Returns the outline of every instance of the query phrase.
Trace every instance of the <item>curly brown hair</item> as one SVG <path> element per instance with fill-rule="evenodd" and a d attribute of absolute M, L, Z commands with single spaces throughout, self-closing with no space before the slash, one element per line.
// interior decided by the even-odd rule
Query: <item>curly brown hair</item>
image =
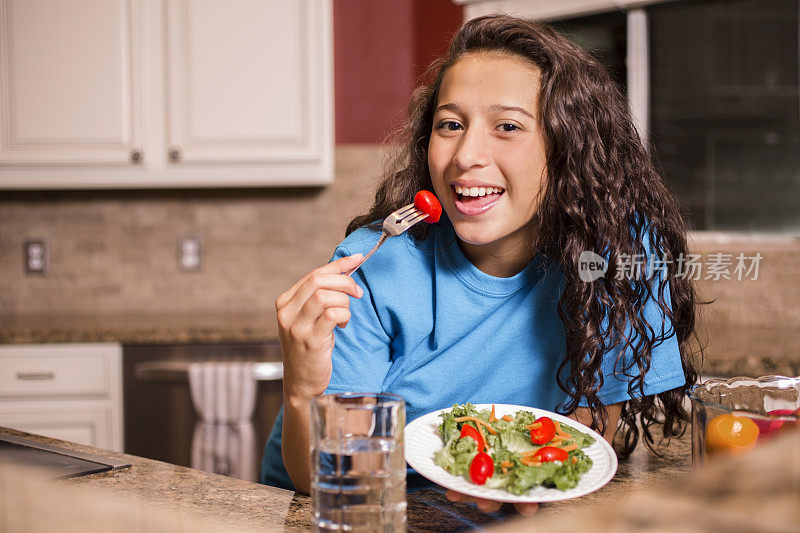
<path fill-rule="evenodd" d="M 566 280 L 557 310 L 566 330 L 566 355 L 557 372 L 558 385 L 569 397 L 557 409 L 564 414 L 572 414 L 584 398 L 592 412 L 592 427 L 605 432 L 606 410 L 598 395 L 603 385 L 601 363 L 608 351 L 617 348 L 626 356 L 615 363 L 630 378 L 628 389 L 633 399 L 625 402 L 621 411 L 622 456 L 631 454 L 641 436 L 652 450 L 655 442 L 651 429 L 654 423 L 662 423 L 664 438 L 682 435 L 690 418 L 683 402 L 686 391 L 698 381 L 689 340 L 695 333 L 696 294 L 691 279 L 678 275 L 676 259 L 687 254 L 686 228 L 679 208 L 663 182 L 632 123 L 625 99 L 599 61 L 550 27 L 522 19 L 494 14 L 469 21 L 456 33 L 446 56 L 433 63 L 427 72 L 432 83 L 421 85 L 412 96 L 407 124 L 400 133 L 402 148 L 377 190 L 372 209 L 349 222 L 347 234 L 362 226 L 370 226 L 412 199 L 417 190 L 433 188 L 427 164 L 427 153 L 438 94 L 446 70 L 467 53 L 497 52 L 525 59 L 541 71 L 538 114 L 546 146 L 546 183 L 538 212 L 531 223 L 535 227 L 533 248 L 559 265 Z M 644 394 L 644 375 L 650 370 L 652 349 L 674 333 L 677 337 L 686 385 L 654 396 Z M 666 272 L 656 285 L 644 277 L 617 279 L 616 266 L 623 257 L 646 257 L 652 254 L 667 261 Z M 593 250 L 608 259 L 609 269 L 604 277 L 588 283 L 579 279 L 578 260 L 584 250 Z M 662 324 L 649 324 L 644 315 L 644 303 L 652 297 L 663 312 Z M 424 239 L 431 227 L 423 224 L 411 228 L 415 238 Z"/>

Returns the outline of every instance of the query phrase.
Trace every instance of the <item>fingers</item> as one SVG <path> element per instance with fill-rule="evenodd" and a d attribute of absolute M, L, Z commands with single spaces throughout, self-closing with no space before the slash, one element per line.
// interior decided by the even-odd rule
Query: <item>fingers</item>
<path fill-rule="evenodd" d="M 475 503 L 480 510 L 487 513 L 498 511 L 502 507 L 502 502 L 469 496 L 452 490 L 447 490 L 445 495 L 447 499 L 454 502 L 469 503 Z M 530 516 L 536 513 L 539 507 L 538 503 L 527 502 L 523 503 L 515 503 L 516 511 L 525 516 Z"/>
<path fill-rule="evenodd" d="M 484 499 L 476 498 L 475 502 L 477 506 L 482 512 L 486 513 L 490 513 L 498 511 L 502 505 L 502 502 Z"/>
<path fill-rule="evenodd" d="M 319 337 L 328 335 L 336 326 L 345 327 L 350 320 L 349 301 L 345 306 L 335 307 L 327 307 L 318 315 L 319 317 L 313 325 L 312 330 L 313 335 Z"/>
<path fill-rule="evenodd" d="M 279 297 L 276 302 L 276 307 L 279 309 L 283 308 L 288 302 L 294 298 L 298 290 L 312 277 L 318 274 L 340 274 L 350 270 L 359 264 L 363 259 L 363 254 L 359 254 L 343 257 L 315 269 L 304 276 L 299 280 L 288 290 Z M 356 285 L 354 281 L 352 285 L 355 289 Z"/>
<path fill-rule="evenodd" d="M 515 508 L 521 515 L 526 516 L 530 516 L 536 513 L 539 507 L 538 503 L 515 503 Z"/>
<path fill-rule="evenodd" d="M 310 323 L 315 322 L 327 307 L 349 307 L 349 301 L 348 296 L 359 298 L 363 295 L 363 291 L 352 278 L 340 274 L 349 270 L 361 261 L 361 254 L 356 255 L 345 257 L 314 270 L 305 276 L 286 292 L 279 297 L 276 302 L 276 308 L 280 325 L 285 328 L 304 318 Z M 335 298 L 331 295 L 335 293 L 340 294 L 341 298 Z M 304 317 L 298 316 L 302 313 L 306 313 Z M 312 312 L 317 312 L 312 316 L 308 314 Z"/>
<path fill-rule="evenodd" d="M 452 490 L 447 490 L 446 495 L 447 499 L 454 502 L 469 503 L 475 503 L 482 512 L 489 513 L 498 511 L 502 505 L 502 502 L 469 496 Z"/>

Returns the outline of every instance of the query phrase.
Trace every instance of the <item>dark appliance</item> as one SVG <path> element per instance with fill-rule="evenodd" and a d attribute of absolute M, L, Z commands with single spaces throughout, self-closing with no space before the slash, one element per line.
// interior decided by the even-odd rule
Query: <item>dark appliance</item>
<path fill-rule="evenodd" d="M 123 368 L 125 452 L 131 454 L 187 467 L 191 466 L 191 445 L 194 428 L 198 418 L 191 400 L 189 385 L 187 379 L 161 380 L 143 379 L 137 376 L 136 368 L 142 363 L 161 361 L 282 361 L 280 344 L 276 341 L 271 343 L 155 345 L 123 345 Z M 256 406 L 253 417 L 253 424 L 256 436 L 256 464 L 260 465 L 262 452 L 273 423 L 282 404 L 282 380 L 258 381 Z"/>
<path fill-rule="evenodd" d="M 77 452 L 56 446 L 39 443 L 23 437 L 9 436 L 0 436 L 0 459 L 11 464 L 28 466 L 37 468 L 31 472 L 38 472 L 43 479 L 57 479 L 75 477 L 106 471 L 130 467 L 132 464 L 98 456 Z"/>

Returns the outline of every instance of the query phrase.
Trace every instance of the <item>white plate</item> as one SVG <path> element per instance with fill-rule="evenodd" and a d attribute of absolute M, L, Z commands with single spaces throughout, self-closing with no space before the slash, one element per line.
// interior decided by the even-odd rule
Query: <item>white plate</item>
<path fill-rule="evenodd" d="M 564 416 L 540 409 L 506 404 L 494 404 L 496 416 L 512 415 L 521 410 L 531 411 L 538 417 L 545 416 L 589 434 L 595 438 L 595 443 L 582 450 L 593 462 L 591 469 L 582 475 L 577 486 L 565 491 L 554 488 L 534 487 L 522 495 L 517 495 L 502 489 L 491 489 L 471 483 L 463 477 L 451 475 L 444 469 L 434 463 L 434 453 L 442 448 L 444 444 L 437 428 L 441 422 L 440 413 L 451 409 L 438 410 L 419 417 L 405 427 L 405 458 L 409 465 L 426 478 L 442 486 L 471 496 L 505 502 L 553 502 L 583 496 L 599 489 L 609 482 L 615 474 L 618 466 L 617 457 L 613 449 L 605 439 L 596 432 L 581 424 Z M 474 407 L 479 410 L 491 408 L 491 404 L 479 404 Z"/>

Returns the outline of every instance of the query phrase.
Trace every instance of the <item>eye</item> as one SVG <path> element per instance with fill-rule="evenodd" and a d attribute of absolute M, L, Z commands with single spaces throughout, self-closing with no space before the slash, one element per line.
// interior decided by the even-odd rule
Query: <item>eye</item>
<path fill-rule="evenodd" d="M 459 131 L 462 127 L 458 122 L 451 120 L 446 120 L 438 123 L 437 129 L 448 131 Z"/>
<path fill-rule="evenodd" d="M 516 131 L 521 129 L 520 127 L 515 124 L 511 123 L 504 123 L 497 127 L 503 132 L 511 132 Z"/>

